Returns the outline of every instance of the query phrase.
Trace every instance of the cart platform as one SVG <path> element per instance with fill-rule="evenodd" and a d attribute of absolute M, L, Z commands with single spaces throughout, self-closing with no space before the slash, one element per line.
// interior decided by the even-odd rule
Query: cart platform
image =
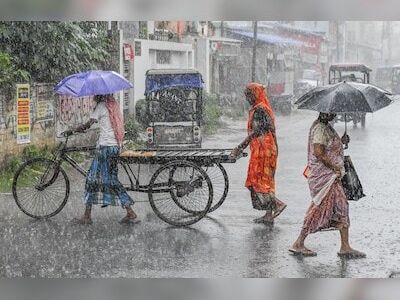
<path fill-rule="evenodd" d="M 233 149 L 192 149 L 145 149 L 123 150 L 118 159 L 128 164 L 143 163 L 152 163 L 156 164 L 176 160 L 186 160 L 194 162 L 201 162 L 203 165 L 219 163 L 235 163 L 238 159 L 232 158 L 230 155 Z M 247 153 L 243 153 L 241 157 L 247 156 Z"/>

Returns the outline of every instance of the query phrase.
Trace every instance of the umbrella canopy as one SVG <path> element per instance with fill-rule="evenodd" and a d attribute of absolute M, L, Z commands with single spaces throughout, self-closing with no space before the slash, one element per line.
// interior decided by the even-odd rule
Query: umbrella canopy
<path fill-rule="evenodd" d="M 55 89 L 56 93 L 63 95 L 67 95 L 76 97 L 111 94 L 123 90 L 128 89 L 133 87 L 133 85 L 121 75 L 113 71 L 89 71 L 87 72 L 79 73 L 71 75 L 65 78 L 59 83 L 56 85 Z"/>
<path fill-rule="evenodd" d="M 306 109 L 328 113 L 346 113 L 369 112 L 374 112 L 391 104 L 393 100 L 388 96 L 392 95 L 389 92 L 373 85 L 353 82 L 341 82 L 336 84 L 315 88 L 308 92 L 298 99 L 295 103 L 299 109 Z"/>

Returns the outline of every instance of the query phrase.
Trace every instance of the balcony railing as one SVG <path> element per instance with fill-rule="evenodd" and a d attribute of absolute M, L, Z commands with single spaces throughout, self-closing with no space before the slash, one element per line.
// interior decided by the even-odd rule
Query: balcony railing
<path fill-rule="evenodd" d="M 176 34 L 170 31 L 162 30 L 155 30 L 154 34 L 149 34 L 149 38 L 150 40 L 167 41 L 171 41 L 178 42 L 178 38 Z"/>

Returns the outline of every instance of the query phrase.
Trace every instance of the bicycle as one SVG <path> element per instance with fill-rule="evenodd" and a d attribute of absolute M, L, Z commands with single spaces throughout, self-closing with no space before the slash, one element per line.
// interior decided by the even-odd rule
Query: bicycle
<path fill-rule="evenodd" d="M 138 149 L 133 151 L 129 150 L 114 158 L 117 167 L 121 166 L 123 170 L 128 175 L 129 183 L 124 185 L 125 190 L 147 193 L 151 207 L 158 217 L 169 224 L 176 226 L 185 226 L 193 224 L 201 219 L 208 213 L 221 206 L 228 193 L 228 178 L 226 172 L 221 164 L 237 162 L 230 155 L 232 149 Z M 97 149 L 93 146 L 73 147 L 67 146 L 70 134 L 61 136 L 66 139 L 60 143 L 54 152 L 52 158 L 41 157 L 32 159 L 22 164 L 15 173 L 12 188 L 13 195 L 17 205 L 25 214 L 33 218 L 42 219 L 53 217 L 61 211 L 67 203 L 70 192 L 70 180 L 62 165 L 66 163 L 86 178 L 89 172 L 85 170 L 68 154 L 73 152 L 92 151 Z M 151 178 L 149 183 L 144 185 L 140 183 L 140 164 L 150 164 L 161 165 L 155 171 Z M 131 164 L 138 164 L 137 173 L 131 168 Z M 212 207 L 214 193 L 219 197 Z M 211 180 L 215 181 L 215 192 Z"/>

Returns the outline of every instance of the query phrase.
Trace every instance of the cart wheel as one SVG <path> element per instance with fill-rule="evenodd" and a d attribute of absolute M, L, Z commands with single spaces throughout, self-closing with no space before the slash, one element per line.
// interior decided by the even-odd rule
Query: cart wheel
<path fill-rule="evenodd" d="M 227 173 L 224 167 L 220 164 L 217 164 L 211 167 L 203 167 L 209 177 L 212 183 L 213 189 L 213 203 L 209 211 L 209 213 L 214 211 L 220 207 L 224 202 L 227 196 L 229 188 L 229 181 Z"/>
<path fill-rule="evenodd" d="M 59 213 L 65 205 L 69 196 L 69 180 L 64 170 L 56 165 L 54 161 L 44 158 L 35 158 L 24 163 L 16 172 L 13 181 L 12 190 L 15 201 L 19 208 L 27 215 L 33 218 L 40 219 L 49 218 Z"/>
<path fill-rule="evenodd" d="M 207 167 L 203 167 L 203 168 L 212 182 L 213 192 L 213 203 L 208 213 L 213 212 L 222 205 L 226 198 L 228 192 L 229 186 L 229 181 L 228 176 L 225 169 L 221 164 L 215 164 L 217 165 Z M 171 196 L 177 205 L 183 210 L 189 213 L 195 214 L 202 213 L 202 211 L 196 210 L 190 207 L 185 206 L 179 199 L 175 193 L 171 190 Z M 174 170 L 171 171 L 174 172 Z"/>
<path fill-rule="evenodd" d="M 162 166 L 155 172 L 150 181 L 148 194 L 150 203 L 157 216 L 164 221 L 174 226 L 187 226 L 195 223 L 204 217 L 211 207 L 213 196 L 213 188 L 210 179 L 205 171 L 193 163 L 186 161 L 173 161 Z"/>

